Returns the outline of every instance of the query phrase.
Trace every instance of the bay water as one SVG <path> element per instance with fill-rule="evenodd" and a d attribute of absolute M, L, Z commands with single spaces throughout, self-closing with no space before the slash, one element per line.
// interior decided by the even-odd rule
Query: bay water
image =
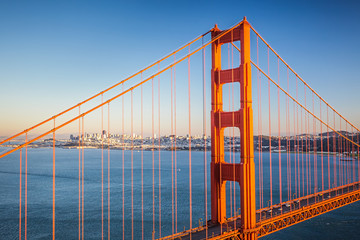
<path fill-rule="evenodd" d="M 110 216 L 110 234 L 112 239 L 122 239 L 123 231 L 126 239 L 131 239 L 132 233 L 135 239 L 142 239 L 142 211 L 143 209 L 144 239 L 151 239 L 153 230 L 153 184 L 154 186 L 155 238 L 160 237 L 159 218 L 160 211 L 159 200 L 161 195 L 161 237 L 171 234 L 174 228 L 172 219 L 177 216 L 177 231 L 182 231 L 189 228 L 189 151 L 176 151 L 176 169 L 175 165 L 175 153 L 170 151 L 133 151 L 90 149 L 84 149 L 84 239 L 101 239 L 102 229 L 102 158 L 103 160 L 103 227 L 104 236 L 108 237 L 108 220 Z M 27 239 L 52 239 L 52 148 L 28 148 L 27 198 Z M 56 148 L 56 188 L 55 197 L 56 239 L 77 239 L 79 232 L 79 150 Z M 360 203 L 357 202 L 267 236 L 262 239 L 359 239 L 360 233 Z M 19 152 L 0 159 L 0 239 L 19 239 L 19 218 L 20 154 Z M 192 179 L 192 217 L 193 227 L 198 226 L 200 220 L 203 224 L 205 220 L 204 198 L 204 159 L 205 153 L 200 151 L 191 151 Z M 275 202 L 279 199 L 278 184 L 278 161 L 280 155 L 282 159 L 282 177 L 286 182 L 286 155 L 272 153 L 273 167 L 273 197 Z M 269 153 L 263 153 L 264 171 L 264 203 L 268 200 L 269 182 Z M 22 150 L 22 235 L 24 238 L 25 156 L 25 150 Z M 210 152 L 206 152 L 207 169 L 208 220 L 210 217 Z M 175 174 L 177 178 L 177 214 L 173 213 L 175 209 L 175 188 L 174 184 Z M 110 163 L 110 199 L 108 199 L 108 159 Z M 230 191 L 227 191 L 228 207 L 228 215 L 234 212 L 230 207 Z M 283 186 L 283 197 L 287 198 L 287 189 Z M 255 156 L 256 167 L 258 170 L 258 152 Z M 225 158 L 230 159 L 232 153 L 226 152 Z M 238 202 L 236 202 L 235 211 L 240 211 Z M 236 184 L 236 194 L 237 200 L 239 190 Z M 110 215 L 108 215 L 108 202 L 110 202 Z M 143 204 L 140 198 L 143 187 Z M 316 172 L 320 175 L 320 163 Z M 235 158 L 239 160 L 239 154 L 235 153 Z M 124 191 L 124 210 L 123 207 L 123 187 Z M 123 228 L 123 209 L 125 219 Z M 313 188 L 318 186 L 312 185 L 308 188 Z M 143 158 L 143 172 L 141 167 Z M 124 158 L 124 169 L 122 166 Z"/>

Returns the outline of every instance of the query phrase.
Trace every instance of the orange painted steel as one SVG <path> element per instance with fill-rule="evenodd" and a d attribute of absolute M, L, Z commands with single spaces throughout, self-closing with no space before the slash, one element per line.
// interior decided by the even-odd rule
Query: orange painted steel
<path fill-rule="evenodd" d="M 253 140 L 253 121 L 251 73 L 250 46 L 250 26 L 245 17 L 243 22 L 239 27 L 224 35 L 212 44 L 211 96 L 212 101 L 211 122 L 211 212 L 212 222 L 221 224 L 226 222 L 226 181 L 236 181 L 240 184 L 241 206 L 241 227 L 242 231 L 247 232 L 246 239 L 257 239 L 256 235 L 253 230 L 256 226 L 255 183 L 255 170 Z M 241 159 L 240 163 L 226 163 L 224 159 L 224 129 L 227 127 L 238 127 L 240 130 L 241 152 Z M 241 63 L 239 68 L 235 69 L 221 70 L 221 44 L 240 40 L 241 46 Z M 240 82 L 240 110 L 235 112 L 223 112 L 222 90 L 223 84 L 229 83 L 235 81 Z M 214 39 L 223 32 L 216 27 L 212 29 L 212 38 Z"/>
<path fill-rule="evenodd" d="M 222 181 L 221 176 L 221 172 L 219 167 L 224 160 L 224 130 L 219 127 L 219 117 L 217 117 L 218 123 L 215 122 L 215 116 L 219 116 L 222 111 L 222 85 L 217 83 L 219 82 L 214 79 L 217 79 L 221 68 L 221 47 L 220 40 L 218 40 L 212 44 L 212 59 L 211 82 L 211 97 L 212 101 L 211 122 L 211 188 L 211 216 L 214 223 L 218 222 L 221 223 L 225 221 L 226 217 L 225 182 Z M 212 30 L 212 38 L 216 38 L 215 37 L 222 32 L 216 27 Z"/>
<path fill-rule="evenodd" d="M 254 157 L 253 134 L 253 121 L 252 98 L 251 66 L 250 53 L 250 25 L 244 18 L 244 24 L 242 24 L 240 29 L 241 55 L 241 63 L 240 68 L 243 72 L 240 84 L 241 105 L 240 110 L 240 115 L 242 122 L 240 128 L 241 154 L 240 173 L 241 212 L 241 217 L 242 221 L 241 223 L 243 232 L 248 232 L 244 235 L 245 239 L 258 239 L 254 231 L 256 224 L 256 212 L 255 189 L 255 170 Z"/>

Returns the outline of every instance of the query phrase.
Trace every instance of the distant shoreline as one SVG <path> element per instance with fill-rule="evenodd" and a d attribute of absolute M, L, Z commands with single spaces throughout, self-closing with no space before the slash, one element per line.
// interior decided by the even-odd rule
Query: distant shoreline
<path fill-rule="evenodd" d="M 123 147 L 117 146 L 115 147 L 111 145 L 110 150 L 125 150 L 142 151 L 140 150 L 147 151 L 176 151 L 189 151 L 189 147 L 185 146 L 181 146 L 179 147 L 173 148 L 166 146 L 161 146 L 160 148 L 156 145 L 152 146 L 147 146 L 143 148 L 139 146 L 135 146 L 132 148 L 128 146 Z M 54 147 L 65 149 L 101 149 L 103 148 L 97 145 L 93 146 L 89 145 L 81 147 L 74 145 L 70 146 L 62 145 L 57 145 Z M 284 151 L 280 151 L 281 154 L 285 153 L 298 154 L 325 155 L 329 154 L 330 155 L 336 155 L 340 152 L 316 152 L 312 151 L 306 152 L 296 152 L 292 151 L 288 152 Z M 191 151 L 204 152 L 204 146 L 196 146 L 191 147 Z M 28 148 L 36 149 L 45 148 L 53 148 L 53 146 L 49 146 L 29 145 Z M 235 150 L 230 150 L 228 147 L 223 150 L 226 152 L 240 152 L 240 148 L 235 148 Z M 0 147 L 4 148 L 6 147 L 11 148 L 15 148 L 21 145 L 17 144 L 12 145 L 4 145 L 0 146 Z M 270 152 L 278 155 L 279 151 L 278 150 L 274 150 Z M 207 152 L 211 152 L 211 147 L 208 146 L 206 150 Z M 104 144 L 103 149 L 108 149 L 108 146 Z M 259 153 L 260 151 L 257 149 L 255 149 L 254 152 Z M 269 153 L 270 151 L 263 150 L 260 152 L 264 152 Z"/>

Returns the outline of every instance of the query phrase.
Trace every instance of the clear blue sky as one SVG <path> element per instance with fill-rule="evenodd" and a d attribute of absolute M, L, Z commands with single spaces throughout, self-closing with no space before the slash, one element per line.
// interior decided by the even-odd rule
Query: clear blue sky
<path fill-rule="evenodd" d="M 29 127 L 71 106 L 128 76 L 211 28 L 217 23 L 221 29 L 227 28 L 238 22 L 245 16 L 254 27 L 289 64 L 326 100 L 358 126 L 360 125 L 360 111 L 358 107 L 360 86 L 360 43 L 360 4 L 356 1 L 170 1 L 0 1 L 0 136 L 13 134 Z"/>

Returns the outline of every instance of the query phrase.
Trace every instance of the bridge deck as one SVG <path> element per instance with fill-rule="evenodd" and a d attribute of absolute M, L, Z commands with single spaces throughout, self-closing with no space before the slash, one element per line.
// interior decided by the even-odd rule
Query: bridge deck
<path fill-rule="evenodd" d="M 257 211 L 258 236 L 260 237 L 293 225 L 332 210 L 351 203 L 360 200 L 360 182 L 354 183 L 332 189 L 282 203 L 258 210 Z M 240 215 L 229 219 L 225 224 L 216 224 L 216 225 L 209 223 L 208 227 L 202 226 L 162 238 L 160 239 L 206 239 L 206 235 L 208 239 L 226 239 L 230 237 L 238 236 L 240 239 L 242 234 L 240 230 L 241 222 Z"/>

